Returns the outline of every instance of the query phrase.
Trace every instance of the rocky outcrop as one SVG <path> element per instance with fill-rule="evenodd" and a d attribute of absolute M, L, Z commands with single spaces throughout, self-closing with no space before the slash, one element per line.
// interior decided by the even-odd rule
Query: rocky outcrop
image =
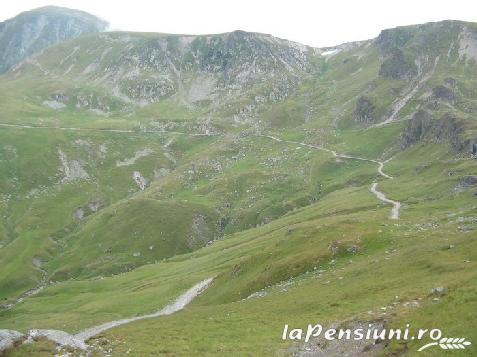
<path fill-rule="evenodd" d="M 90 215 L 95 213 L 99 211 L 104 206 L 104 202 L 101 200 L 96 198 L 91 200 L 86 204 L 80 207 L 77 207 L 73 212 L 73 219 L 77 221 L 79 221 Z"/>
<path fill-rule="evenodd" d="M 77 37 L 83 34 L 102 31 L 106 28 L 107 23 L 94 16 L 84 12 L 80 11 L 57 7 L 48 6 L 25 12 L 0 24 L 0 73 L 4 72 L 30 55 L 58 42 Z"/>
<path fill-rule="evenodd" d="M 468 188 L 477 187 L 477 176 L 473 175 L 466 175 L 468 176 L 464 176 L 459 183 L 459 187 L 464 188 Z"/>
<path fill-rule="evenodd" d="M 81 162 L 77 160 L 72 160 L 68 159 L 67 155 L 59 148 L 58 153 L 61 166 L 59 170 L 62 176 L 60 182 L 63 183 L 70 182 L 78 180 L 86 180 L 90 178 L 89 174 L 85 171 L 83 167 Z"/>
<path fill-rule="evenodd" d="M 85 342 L 66 332 L 59 330 L 32 329 L 28 331 L 28 335 L 29 341 L 34 341 L 38 340 L 42 338 L 47 339 L 55 343 L 57 346 L 66 347 L 79 350 L 86 350 L 87 346 Z"/>
<path fill-rule="evenodd" d="M 15 346 L 15 344 L 19 343 L 26 338 L 25 337 L 24 335 L 16 331 L 12 330 L 0 330 L 0 355 L 4 355 L 3 354 L 6 350 L 11 348 Z"/>
<path fill-rule="evenodd" d="M 357 101 L 355 110 L 353 115 L 353 119 L 358 122 L 363 123 L 373 123 L 376 119 L 376 108 L 372 101 L 368 98 L 362 95 Z"/>
<path fill-rule="evenodd" d="M 412 118 L 408 122 L 405 129 L 401 135 L 400 141 L 400 145 L 402 149 L 404 149 L 418 142 L 424 138 L 427 131 L 430 125 L 432 118 L 430 114 L 427 111 L 421 110 L 414 114 Z"/>
<path fill-rule="evenodd" d="M 398 27 L 398 28 L 382 30 L 375 42 L 376 45 L 380 51 L 384 56 L 390 55 L 395 49 L 400 48 L 406 45 L 413 37 L 413 27 Z"/>
<path fill-rule="evenodd" d="M 188 245 L 191 249 L 204 246 L 208 243 L 212 236 L 211 231 L 208 225 L 206 216 L 199 214 L 195 214 L 192 218 L 191 233 L 187 241 Z"/>
<path fill-rule="evenodd" d="M 146 187 L 147 185 L 147 181 L 139 171 L 134 171 L 132 176 L 134 181 L 139 188 L 139 189 L 143 191 Z"/>
<path fill-rule="evenodd" d="M 442 108 L 442 104 L 448 105 L 446 104 L 456 105 L 456 96 L 455 81 L 449 78 L 445 80 L 445 84 L 438 85 L 432 88 L 428 95 L 425 108 L 432 111 L 436 111 Z M 465 101 L 459 104 L 459 108 L 463 109 L 467 106 L 469 102 Z"/>
<path fill-rule="evenodd" d="M 383 77 L 391 79 L 404 80 L 410 80 L 416 76 L 418 72 L 417 67 L 410 59 L 406 57 L 402 50 L 398 49 L 394 49 L 389 57 L 387 57 L 381 65 L 379 73 Z"/>
<path fill-rule="evenodd" d="M 380 75 L 386 78 L 392 79 L 411 80 L 417 75 L 426 72 L 426 67 L 432 66 L 432 59 L 440 56 L 442 60 L 451 58 L 456 55 L 463 57 L 462 53 L 466 52 L 466 58 L 470 58 L 473 52 L 472 48 L 475 48 L 474 36 L 469 34 L 469 31 L 464 31 L 466 27 L 466 23 L 458 21 L 442 21 L 440 22 L 430 23 L 393 28 L 382 31 L 374 43 L 384 60 L 380 69 Z M 458 42 L 460 42 L 460 49 Z"/>
<path fill-rule="evenodd" d="M 167 77 L 161 78 L 144 78 L 140 80 L 137 77 L 123 80 L 120 84 L 121 92 L 127 95 L 128 97 L 136 102 L 146 104 L 152 102 L 156 102 L 163 98 L 167 98 L 176 92 L 177 88 L 173 80 Z"/>
<path fill-rule="evenodd" d="M 109 114 L 110 112 L 125 109 L 126 103 L 119 98 L 109 95 L 100 94 L 83 89 L 73 91 L 66 93 L 62 91 L 57 91 L 50 95 L 43 103 L 44 106 L 56 110 L 68 107 L 78 109 L 84 109 L 100 114 Z"/>
<path fill-rule="evenodd" d="M 433 97 L 439 100 L 441 100 L 453 103 L 455 98 L 455 94 L 453 89 L 443 85 L 438 85 L 432 89 L 432 93 Z"/>
<path fill-rule="evenodd" d="M 46 339 L 55 343 L 58 351 L 61 352 L 63 348 L 69 351 L 61 356 L 70 356 L 73 349 L 79 353 L 80 351 L 85 352 L 89 356 L 87 340 L 103 332 L 115 327 L 146 319 L 157 318 L 157 317 L 170 315 L 181 310 L 199 295 L 209 288 L 212 283 L 214 278 L 213 277 L 204 280 L 198 283 L 178 297 L 178 298 L 158 311 L 153 313 L 124 319 L 107 322 L 81 331 L 77 334 L 73 335 L 61 330 L 31 329 L 25 334 L 12 330 L 0 330 L 0 356 L 8 349 L 13 348 L 16 344 L 27 343 L 32 343 L 41 339 Z"/>
<path fill-rule="evenodd" d="M 139 159 L 148 156 L 154 152 L 149 148 L 144 148 L 144 149 L 136 151 L 132 157 L 128 158 L 125 159 L 121 161 L 119 160 L 116 161 L 116 167 L 128 166 L 132 165 Z"/>
<path fill-rule="evenodd" d="M 477 60 L 477 31 L 473 28 L 465 26 L 459 36 L 459 51 L 458 49 L 459 58 L 465 60 L 467 64 L 467 62 L 471 60 Z"/>
<path fill-rule="evenodd" d="M 402 28 L 390 29 L 382 31 L 376 40 L 375 43 L 383 56 L 384 60 L 380 68 L 379 74 L 385 78 L 394 79 L 410 80 L 412 78 L 417 74 L 417 68 L 413 61 L 405 55 L 402 49 L 407 43 L 411 41 L 414 36 L 414 31 L 412 27 L 400 27 Z"/>
<path fill-rule="evenodd" d="M 401 133 L 400 144 L 401 148 L 404 149 L 418 142 L 449 143 L 456 151 L 465 151 L 467 146 L 460 135 L 463 133 L 463 123 L 451 113 L 446 113 L 438 119 L 434 119 L 429 112 L 422 110 L 418 110 L 408 122 L 402 134 Z"/>
<path fill-rule="evenodd" d="M 90 44 L 80 40 L 70 42 L 65 47 L 55 46 L 39 56 L 14 68 L 16 73 L 26 72 L 30 67 L 40 71 L 45 75 L 71 78 L 76 81 L 85 80 L 102 88 L 96 93 L 89 93 L 83 88 L 79 94 L 70 91 L 58 96 L 54 93 L 45 105 L 57 107 L 56 102 L 91 110 L 96 109 L 107 112 L 128 107 L 132 104 L 143 106 L 172 97 L 188 105 L 218 105 L 230 101 L 235 101 L 241 96 L 248 97 L 247 101 L 230 113 L 231 117 L 246 105 L 260 106 L 268 102 L 282 101 L 296 91 L 299 84 L 311 74 L 319 72 L 316 49 L 303 45 L 264 34 L 235 31 L 228 33 L 209 35 L 189 35 L 145 34 L 107 32 L 98 34 Z M 253 97 L 245 95 L 255 90 Z M 261 98 L 256 103 L 253 98 Z"/>

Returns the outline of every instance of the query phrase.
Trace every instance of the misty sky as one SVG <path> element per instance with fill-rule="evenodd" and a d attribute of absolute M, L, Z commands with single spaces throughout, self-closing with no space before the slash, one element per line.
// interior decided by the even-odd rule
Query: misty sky
<path fill-rule="evenodd" d="M 477 0 L 471 0 L 380 0 L 324 0 L 294 0 L 290 1 L 274 0 L 243 0 L 239 1 L 213 0 L 149 0 L 117 1 L 99 0 L 0 0 L 0 22 L 23 11 L 46 5 L 55 5 L 83 10 L 96 15 L 108 21 L 113 29 L 122 30 L 173 33 L 200 34 L 228 32 L 238 29 L 266 33 L 317 47 L 331 46 L 345 42 L 372 38 L 378 35 L 381 29 L 404 25 L 451 19 L 477 22 Z"/>

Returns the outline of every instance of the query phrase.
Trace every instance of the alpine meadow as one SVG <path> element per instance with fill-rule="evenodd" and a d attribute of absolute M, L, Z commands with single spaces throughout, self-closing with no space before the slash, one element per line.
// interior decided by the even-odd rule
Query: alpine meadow
<path fill-rule="evenodd" d="M 265 34 L 241 31 L 207 35 L 184 35 L 106 31 L 106 22 L 86 13 L 54 6 L 28 11 L 0 24 L 0 356 L 10 356 L 476 356 L 477 323 L 477 23 L 447 21 L 384 29 L 377 38 L 318 49 Z M 338 329 L 372 328 L 439 328 L 443 338 L 464 338 L 473 344 L 450 347 L 442 342 L 418 352 L 430 339 L 325 340 L 323 336 L 304 339 L 308 324 Z M 304 329 L 303 338 L 281 338 L 285 327 Z"/>

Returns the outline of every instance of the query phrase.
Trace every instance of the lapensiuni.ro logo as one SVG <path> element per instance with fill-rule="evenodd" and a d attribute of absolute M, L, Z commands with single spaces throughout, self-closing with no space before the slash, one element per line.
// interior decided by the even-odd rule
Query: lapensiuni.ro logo
<path fill-rule="evenodd" d="M 363 340 L 392 340 L 409 341 L 416 340 L 418 341 L 430 339 L 432 341 L 421 346 L 417 351 L 422 351 L 432 347 L 437 347 L 446 350 L 454 350 L 465 349 L 471 345 L 471 342 L 462 337 L 443 337 L 442 331 L 436 328 L 430 329 L 419 328 L 413 331 L 408 323 L 404 329 L 381 328 L 369 323 L 367 327 L 345 328 L 334 328 L 324 329 L 322 325 L 318 324 L 314 325 L 309 324 L 306 329 L 298 328 L 290 328 L 287 323 L 283 328 L 282 340 L 303 340 L 306 344 L 312 338 L 323 338 L 328 341 L 337 340 L 352 340 L 356 341 Z"/>

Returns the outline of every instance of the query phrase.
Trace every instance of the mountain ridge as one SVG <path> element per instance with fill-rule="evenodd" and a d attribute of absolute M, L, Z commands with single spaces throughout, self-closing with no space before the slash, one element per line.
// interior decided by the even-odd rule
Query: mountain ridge
<path fill-rule="evenodd" d="M 384 354 L 414 356 L 422 341 L 390 341 L 353 346 L 281 340 L 282 326 L 306 326 L 310 323 L 357 326 L 379 323 L 385 326 L 442 326 L 447 336 L 461 336 L 475 341 L 477 259 L 476 222 L 477 66 L 472 53 L 476 25 L 449 21 L 386 31 L 376 39 L 319 50 L 263 35 L 240 31 L 207 37 L 108 32 L 88 34 L 46 48 L 0 76 L 0 247 L 0 300 L 0 328 L 25 332 L 38 327 L 74 334 L 90 326 L 154 312 L 198 282 L 214 275 L 213 284 L 180 314 L 123 325 L 86 342 L 94 353 L 118 355 L 302 355 L 322 349 L 328 355 L 380 350 Z M 57 346 L 40 338 L 36 343 L 12 348 L 13 357 L 53 352 Z"/>

